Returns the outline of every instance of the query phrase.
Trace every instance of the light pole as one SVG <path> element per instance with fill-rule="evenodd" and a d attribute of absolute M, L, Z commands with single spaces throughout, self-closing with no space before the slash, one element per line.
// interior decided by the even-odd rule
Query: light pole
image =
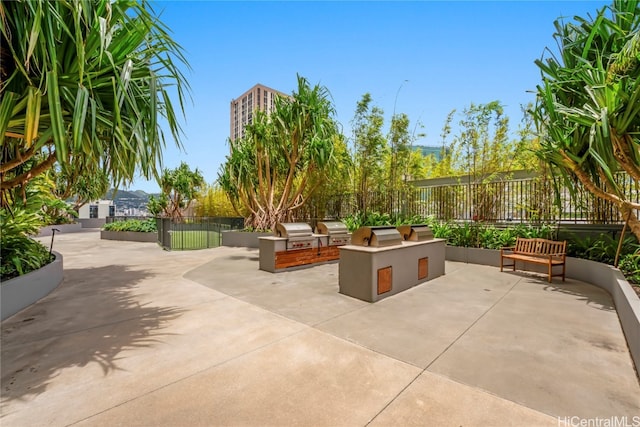
<path fill-rule="evenodd" d="M 395 116 L 397 100 L 399 95 L 399 93 L 405 83 L 409 82 L 409 80 L 405 79 L 400 85 L 396 93 L 396 95 L 394 101 L 394 106 L 392 120 L 393 118 L 393 116 Z"/>
<path fill-rule="evenodd" d="M 396 107 L 397 101 L 400 91 L 405 83 L 409 81 L 406 78 L 400 85 L 396 93 L 394 101 L 394 105 L 393 112 L 391 120 L 391 127 L 390 129 L 392 149 L 391 168 L 391 214 L 395 213 L 394 212 L 394 193 L 396 189 L 396 185 L 395 178 L 396 174 L 397 150 L 394 139 L 393 131 L 393 127 L 396 116 Z"/>

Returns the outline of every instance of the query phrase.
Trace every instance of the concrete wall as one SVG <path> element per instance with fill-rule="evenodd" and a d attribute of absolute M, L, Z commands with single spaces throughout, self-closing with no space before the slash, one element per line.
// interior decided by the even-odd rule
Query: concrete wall
<path fill-rule="evenodd" d="M 66 224 L 52 225 L 44 227 L 38 233 L 37 237 L 42 237 L 51 236 L 54 228 L 58 230 L 55 234 L 62 233 L 69 233 L 78 232 L 82 231 L 82 225 L 79 223 L 74 223 L 72 224 Z"/>
<path fill-rule="evenodd" d="M 106 223 L 106 218 L 78 218 L 77 221 L 78 222 L 82 225 L 82 228 L 102 228 Z"/>
<path fill-rule="evenodd" d="M 566 277 L 586 282 L 605 290 L 612 296 L 636 369 L 640 372 L 640 300 L 620 271 L 612 266 L 594 261 L 570 257 L 566 258 Z M 500 267 L 500 250 L 469 248 L 446 246 L 446 260 L 494 266 Z M 526 264 L 527 271 L 533 271 L 546 272 L 546 266 Z M 518 263 L 518 269 L 522 270 L 524 263 Z M 561 280 L 557 278 L 553 280 Z"/>
<path fill-rule="evenodd" d="M 126 241 L 141 242 L 154 242 L 154 243 L 158 241 L 158 237 L 157 233 L 153 232 L 141 232 L 119 231 L 109 231 L 101 230 L 101 239 L 106 240 Z"/>
<path fill-rule="evenodd" d="M 232 231 L 224 231 L 221 233 L 222 239 L 221 246 L 239 247 L 258 248 L 260 247 L 258 238 L 273 236 L 273 233 L 267 232 L 249 232 L 230 230 Z"/>
<path fill-rule="evenodd" d="M 63 259 L 62 255 L 54 251 L 55 261 L 39 269 L 26 274 L 3 282 L 0 286 L 0 318 L 4 320 L 9 317 L 27 307 L 47 295 L 57 287 L 63 281 Z"/>

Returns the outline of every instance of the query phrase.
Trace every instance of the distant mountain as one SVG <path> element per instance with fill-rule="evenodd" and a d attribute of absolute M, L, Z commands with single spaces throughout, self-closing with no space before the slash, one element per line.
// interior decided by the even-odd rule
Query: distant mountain
<path fill-rule="evenodd" d="M 120 215 L 143 216 L 148 215 L 147 206 L 150 196 L 157 196 L 160 194 L 150 194 L 140 190 L 126 191 L 128 190 L 118 190 L 113 198 L 114 189 L 110 189 L 102 199 L 113 200 L 116 206 L 116 215 Z"/>
<path fill-rule="evenodd" d="M 151 195 L 157 195 L 155 194 L 151 194 L 144 192 L 146 191 L 140 190 L 136 190 L 132 192 L 140 197 L 147 197 L 147 198 Z"/>
<path fill-rule="evenodd" d="M 114 189 L 111 189 L 105 194 L 104 199 L 117 201 L 123 199 L 142 199 L 147 202 L 150 196 L 157 196 L 157 194 L 153 194 L 147 193 L 143 190 L 139 190 L 129 191 L 120 189 L 116 192 L 115 197 L 113 197 Z"/>

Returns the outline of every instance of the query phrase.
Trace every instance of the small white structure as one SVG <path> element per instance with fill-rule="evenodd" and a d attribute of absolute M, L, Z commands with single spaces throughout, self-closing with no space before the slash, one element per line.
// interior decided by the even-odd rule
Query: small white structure
<path fill-rule="evenodd" d="M 92 201 L 80 207 L 78 211 L 78 219 L 102 219 L 108 216 L 115 216 L 116 206 L 113 200 L 99 200 L 97 201 Z"/>

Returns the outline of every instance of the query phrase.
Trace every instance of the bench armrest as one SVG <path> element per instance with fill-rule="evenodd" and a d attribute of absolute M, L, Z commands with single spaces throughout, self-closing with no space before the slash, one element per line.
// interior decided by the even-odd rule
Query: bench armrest
<path fill-rule="evenodd" d="M 501 254 L 506 251 L 513 252 L 515 250 L 515 246 L 510 246 L 512 247 L 503 247 L 500 249 L 501 253 Z"/>

